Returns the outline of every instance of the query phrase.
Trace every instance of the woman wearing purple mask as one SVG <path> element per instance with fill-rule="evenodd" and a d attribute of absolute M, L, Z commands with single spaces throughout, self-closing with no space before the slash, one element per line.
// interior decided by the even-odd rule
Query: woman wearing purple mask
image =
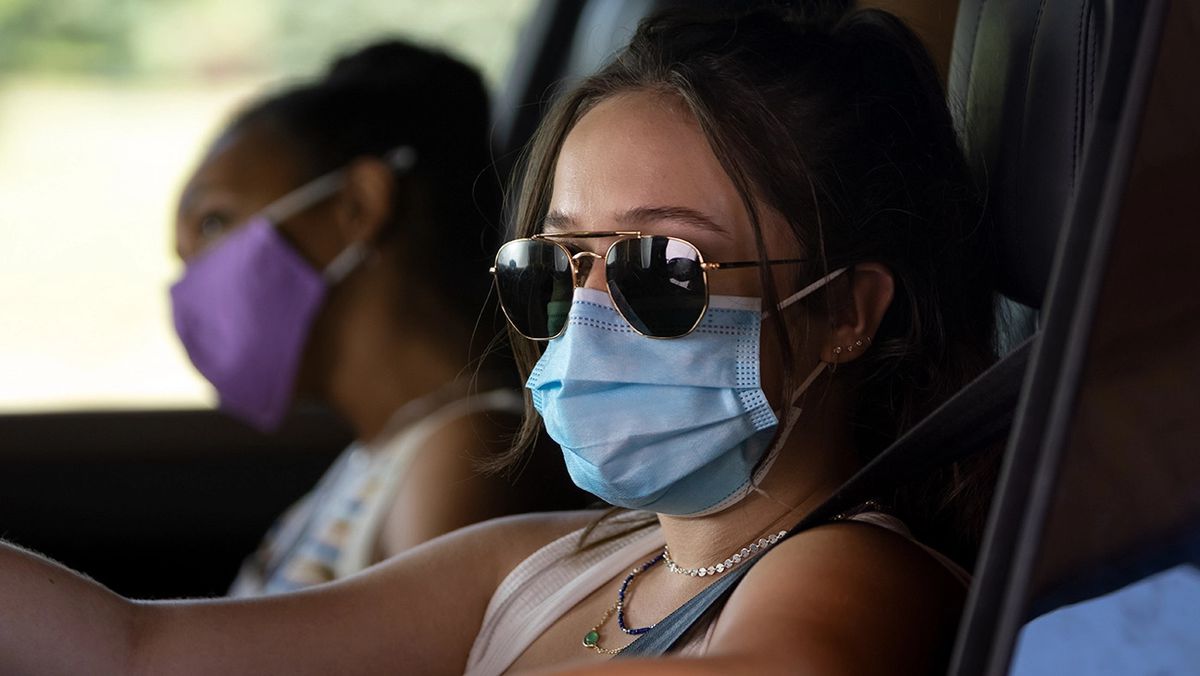
<path fill-rule="evenodd" d="M 471 339 L 487 290 L 481 271 L 493 234 L 498 192 L 488 180 L 487 98 L 478 75 L 467 66 L 438 53 L 396 42 L 377 44 L 338 61 L 324 80 L 275 94 L 244 109 L 212 145 L 183 190 L 176 223 L 177 250 L 187 269 L 171 290 L 176 329 L 195 366 L 215 386 L 222 410 L 267 433 L 277 427 L 296 399 L 325 401 L 352 424 L 359 440 L 338 459 L 311 494 L 286 514 L 244 566 L 231 591 L 236 595 L 282 592 L 342 577 L 454 528 L 504 514 L 570 506 L 569 483 L 551 458 L 530 470 L 524 480 L 549 490 L 534 490 L 477 472 L 477 465 L 502 450 L 520 412 L 521 395 L 488 371 L 472 386 Z"/>
<path fill-rule="evenodd" d="M 687 674 L 931 674 L 945 668 L 966 591 L 966 574 L 989 489 L 987 461 L 930 473 L 805 530 L 795 528 L 857 470 L 992 362 L 993 291 L 979 213 L 935 72 L 917 37 L 890 14 L 815 3 L 809 13 L 774 9 L 703 18 L 681 10 L 647 21 L 613 62 L 562 96 L 530 146 L 513 234 L 490 266 L 531 397 L 525 430 L 531 437 L 543 423 L 577 484 L 623 509 L 505 518 L 454 532 L 348 579 L 291 594 L 252 600 L 135 604 L 24 552 L 0 549 L 0 666 L 26 672 L 154 673 Z M 661 661 L 613 659 L 711 584 L 741 579 L 725 602 L 701 617 Z M 324 266 L 346 248 L 330 246 Z"/>

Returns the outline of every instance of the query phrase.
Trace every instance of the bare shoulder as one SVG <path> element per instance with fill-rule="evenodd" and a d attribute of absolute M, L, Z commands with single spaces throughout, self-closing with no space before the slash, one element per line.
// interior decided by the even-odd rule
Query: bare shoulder
<path fill-rule="evenodd" d="M 595 510 L 532 513 L 496 518 L 463 529 L 445 537 L 462 539 L 461 549 L 470 550 L 469 555 L 485 558 L 491 562 L 497 583 L 522 561 L 544 546 L 561 537 L 585 527 L 601 514 Z"/>
<path fill-rule="evenodd" d="M 456 469 L 474 474 L 480 460 L 507 450 L 513 433 L 520 421 L 520 415 L 501 411 L 475 410 L 441 420 L 440 424 L 426 432 L 422 438 L 418 461 L 449 462 Z"/>
<path fill-rule="evenodd" d="M 775 666 L 786 672 L 801 667 L 828 674 L 923 674 L 936 672 L 947 657 L 966 592 L 961 583 L 938 561 L 913 541 L 889 530 L 864 523 L 845 522 L 819 527 L 792 537 L 764 556 L 734 592 L 719 619 L 711 648 L 714 653 L 769 655 Z"/>
<path fill-rule="evenodd" d="M 566 500 L 541 499 L 561 493 L 561 483 L 520 481 L 515 477 L 536 475 L 537 462 L 524 462 L 523 471 L 514 475 L 484 472 L 480 462 L 508 452 L 512 431 L 520 418 L 502 412 L 476 411 L 444 421 L 421 437 L 419 449 L 403 467 L 390 506 L 379 527 L 373 552 L 374 560 L 382 560 L 442 535 L 473 524 L 508 515 L 578 506 Z M 560 475 L 566 477 L 559 458 L 555 458 Z"/>

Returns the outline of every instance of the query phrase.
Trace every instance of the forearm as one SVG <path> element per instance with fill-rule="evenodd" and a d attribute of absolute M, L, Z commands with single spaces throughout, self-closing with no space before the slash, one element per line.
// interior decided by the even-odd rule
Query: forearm
<path fill-rule="evenodd" d="M 40 557 L 0 543 L 0 674 L 262 674 L 395 673 L 397 669 L 420 673 L 460 673 L 487 604 L 502 576 L 539 546 L 587 522 L 585 513 L 508 518 L 483 524 L 438 538 L 356 576 L 301 591 L 254 599 L 220 599 L 134 603 L 121 598 L 96 583 Z"/>
<path fill-rule="evenodd" d="M 0 673 L 39 674 L 87 673 L 94 674 L 130 674 L 136 670 L 132 660 L 137 639 L 138 608 L 97 583 L 47 559 L 0 541 Z"/>
<path fill-rule="evenodd" d="M 0 542 L 0 674 L 42 675 L 47 674 L 95 674 L 99 676 L 136 676 L 140 674 L 256 674 L 260 673 L 319 674 L 340 672 L 385 673 L 379 655 L 388 651 L 373 623 L 360 623 L 352 637 L 338 632 L 339 618 L 354 627 L 355 607 L 367 607 L 362 594 L 340 595 L 314 589 L 301 593 L 247 600 L 130 601 L 79 574 L 34 553 Z"/>

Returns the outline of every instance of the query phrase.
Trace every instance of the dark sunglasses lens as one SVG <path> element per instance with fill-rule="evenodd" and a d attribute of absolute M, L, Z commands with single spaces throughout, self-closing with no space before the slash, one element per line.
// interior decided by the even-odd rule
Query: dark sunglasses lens
<path fill-rule="evenodd" d="M 530 338 L 545 339 L 557 335 L 565 324 L 570 307 L 573 290 L 571 267 L 567 254 L 559 247 L 551 243 L 537 240 L 516 240 L 501 247 L 496 258 L 495 273 L 499 298 L 509 320 L 520 333 Z"/>
<path fill-rule="evenodd" d="M 615 304 L 632 326 L 645 335 L 667 338 L 685 335 L 694 327 L 704 312 L 707 296 L 699 251 L 687 243 L 665 237 L 654 236 L 620 240 L 610 249 L 606 262 L 606 276 L 609 289 Z"/>

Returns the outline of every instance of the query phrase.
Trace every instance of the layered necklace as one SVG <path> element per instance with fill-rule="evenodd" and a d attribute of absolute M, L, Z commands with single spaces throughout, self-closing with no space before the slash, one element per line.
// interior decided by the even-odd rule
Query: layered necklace
<path fill-rule="evenodd" d="M 608 608 L 597 623 L 583 636 L 582 643 L 583 648 L 607 655 L 615 655 L 621 652 L 625 646 L 618 648 L 606 648 L 600 645 L 600 630 L 615 613 L 618 627 L 624 634 L 636 636 L 643 634 L 654 628 L 654 624 L 642 627 L 631 627 L 626 623 L 624 610 L 631 585 L 637 576 L 661 562 L 665 562 L 668 568 L 672 573 L 694 577 L 704 577 L 720 575 L 767 550 L 783 539 L 788 531 L 782 530 L 768 536 L 764 536 L 746 545 L 723 560 L 709 566 L 689 568 L 678 565 L 671 557 L 668 547 L 664 544 L 663 551 L 631 571 L 624 579 L 618 590 L 616 602 Z"/>

